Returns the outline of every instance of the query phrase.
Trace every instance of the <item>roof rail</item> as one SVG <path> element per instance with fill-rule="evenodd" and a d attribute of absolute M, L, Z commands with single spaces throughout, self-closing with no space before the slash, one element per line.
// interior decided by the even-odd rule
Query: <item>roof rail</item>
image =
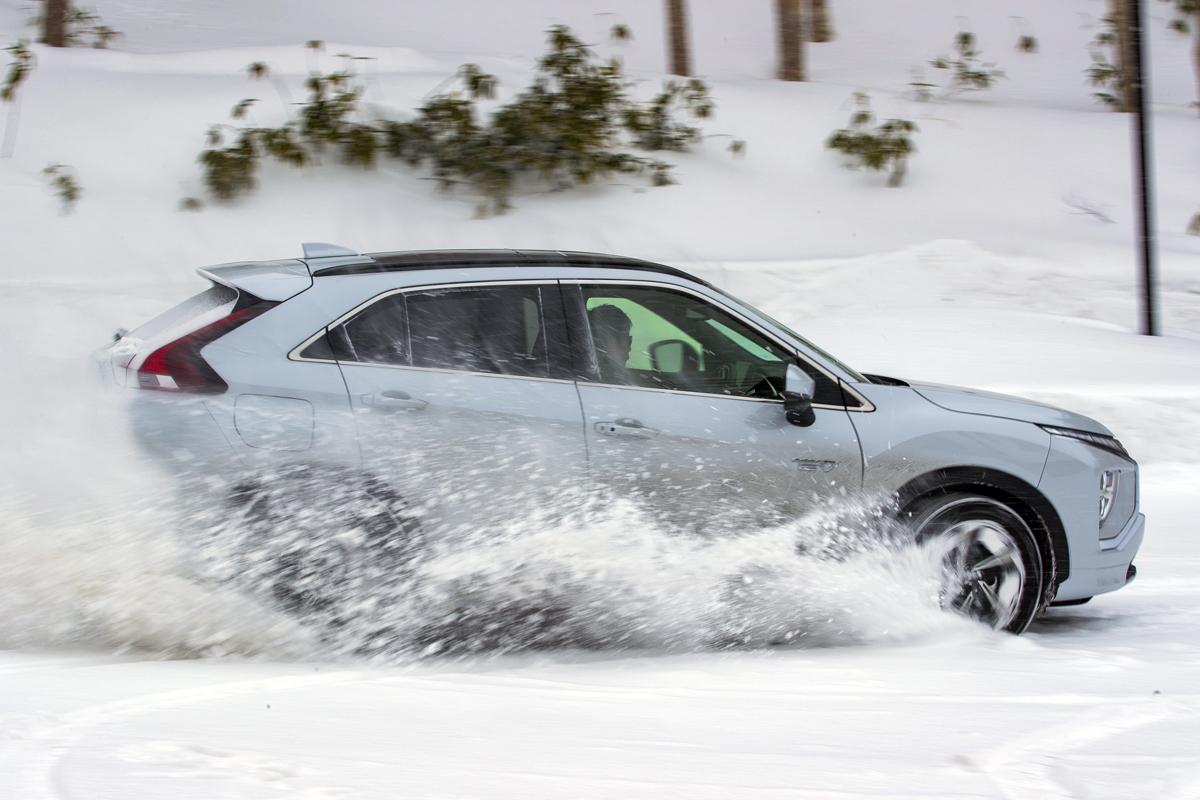
<path fill-rule="evenodd" d="M 448 250 L 388 252 L 363 254 L 354 261 L 331 259 L 310 265 L 313 277 L 350 275 L 383 272 L 491 267 L 554 266 L 578 268 L 624 269 L 654 272 L 685 278 L 709 286 L 706 281 L 681 270 L 668 266 L 626 257 L 571 251 L 510 250 Z"/>
<path fill-rule="evenodd" d="M 322 242 L 302 242 L 303 258 L 310 259 L 336 257 L 356 256 L 360 255 L 359 251 L 334 244 Z"/>

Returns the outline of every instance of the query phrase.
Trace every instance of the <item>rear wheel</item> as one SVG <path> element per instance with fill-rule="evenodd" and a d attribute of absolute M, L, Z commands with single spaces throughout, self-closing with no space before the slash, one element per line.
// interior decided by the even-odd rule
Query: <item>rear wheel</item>
<path fill-rule="evenodd" d="M 919 542 L 931 549 L 942 565 L 940 603 L 946 608 L 1000 630 L 1016 633 L 1024 631 L 1038 613 L 1045 580 L 1042 558 L 1034 534 L 1026 520 L 1010 506 L 994 498 L 964 493 L 955 493 L 926 498 L 910 509 L 910 524 Z"/>
<path fill-rule="evenodd" d="M 352 607 L 360 609 L 374 600 L 383 601 L 410 576 L 423 545 L 420 525 L 402 501 L 386 491 L 357 480 L 318 480 L 304 471 L 273 478 L 269 484 L 234 498 L 243 510 L 238 520 L 223 530 L 224 548 L 232 568 L 229 579 L 257 596 L 269 598 L 285 611 L 337 621 Z"/>

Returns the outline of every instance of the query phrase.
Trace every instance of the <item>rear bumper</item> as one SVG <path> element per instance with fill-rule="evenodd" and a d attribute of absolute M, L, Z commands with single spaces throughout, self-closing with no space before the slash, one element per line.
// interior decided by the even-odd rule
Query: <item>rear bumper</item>
<path fill-rule="evenodd" d="M 1097 547 L 1094 551 L 1078 552 L 1072 548 L 1070 576 L 1059 588 L 1055 598 L 1057 602 L 1086 598 L 1121 588 L 1132 580 L 1138 570 L 1131 566 L 1144 537 L 1145 515 L 1136 512 L 1118 537 Z"/>

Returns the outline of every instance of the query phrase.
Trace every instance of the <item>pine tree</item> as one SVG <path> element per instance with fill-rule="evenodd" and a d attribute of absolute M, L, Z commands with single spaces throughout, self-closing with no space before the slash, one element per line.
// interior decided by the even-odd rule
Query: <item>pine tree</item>
<path fill-rule="evenodd" d="M 779 66 L 778 77 L 786 81 L 806 81 L 804 27 L 802 0 L 775 0 Z"/>
<path fill-rule="evenodd" d="M 669 70 L 671 74 L 682 76 L 692 76 L 690 44 L 688 33 L 688 12 L 686 0 L 666 0 L 668 47 L 670 61 Z"/>

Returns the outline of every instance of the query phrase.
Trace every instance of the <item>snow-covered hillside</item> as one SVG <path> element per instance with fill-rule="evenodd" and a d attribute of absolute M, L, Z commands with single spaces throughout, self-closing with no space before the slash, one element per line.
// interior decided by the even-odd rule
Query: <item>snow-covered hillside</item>
<path fill-rule="evenodd" d="M 0 798 L 785 797 L 1196 797 L 1200 792 L 1200 598 L 1194 518 L 1200 438 L 1200 240 L 1182 231 L 1200 205 L 1199 127 L 1186 40 L 1166 30 L 1166 4 L 1153 3 L 1152 55 L 1165 337 L 1137 337 L 1128 119 L 1093 105 L 1083 75 L 1102 0 L 923 0 L 918 10 L 892 0 L 831 0 L 837 40 L 810 48 L 812 81 L 790 86 L 771 79 L 771 3 L 691 0 L 696 62 L 719 106 L 705 132 L 746 139 L 746 157 L 732 159 L 719 136 L 675 160 L 679 185 L 659 189 L 624 181 L 566 193 L 522 192 L 509 215 L 473 220 L 474 197 L 438 194 L 422 174 L 391 165 L 369 174 L 331 163 L 301 173 L 268 166 L 254 196 L 183 213 L 179 199 L 203 193 L 196 158 L 207 130 L 244 97 L 260 97 L 253 122 L 277 123 L 285 109 L 273 85 L 248 81 L 245 66 L 265 60 L 295 98 L 312 63 L 304 40 L 328 41 L 321 67 L 334 68 L 339 51 L 363 55 L 367 102 L 400 116 L 466 61 L 499 75 L 502 95 L 525 86 L 547 26 L 561 21 L 624 62 L 647 94 L 663 79 L 661 4 L 642 0 L 444 0 L 435 4 L 383 0 L 96 0 L 102 18 L 125 34 L 112 51 L 36 49 L 37 68 L 22 89 L 15 157 L 0 161 L 0 323 L 6 391 L 0 401 L 0 743 Z M 364 250 L 503 246 L 600 250 L 680 264 L 756 304 L 863 370 L 1034 395 L 1096 416 L 1111 426 L 1144 466 L 1142 493 L 1150 524 L 1136 582 L 1124 591 L 1054 613 L 1016 640 L 894 602 L 907 577 L 871 571 L 789 575 L 817 646 L 732 653 L 561 653 L 405 663 L 327 660 L 304 630 L 246 599 L 191 582 L 178 566 L 170 486 L 134 457 L 118 409 L 92 387 L 85 356 L 119 325 L 135 325 L 201 285 L 191 269 L 219 261 L 295 256 L 306 239 L 338 242 Z M 549 556 L 597 583 L 590 600 L 618 613 L 632 606 L 687 633 L 677 588 L 704 572 L 650 530 L 631 531 L 611 522 L 572 532 Z M 912 117 L 921 127 L 905 187 L 888 190 L 879 176 L 844 170 L 822 141 L 849 118 L 851 93 L 869 91 L 878 112 Z M 993 90 L 928 104 L 906 97 L 912 68 L 947 50 L 962 23 L 1009 76 Z M 64 216 L 40 171 L 50 162 L 72 165 L 85 192 L 76 209 Z M 26 0 L 0 0 L 0 45 L 25 35 Z M 1041 52 L 1017 53 L 1018 14 L 1033 28 Z M 605 34 L 616 21 L 631 25 L 635 40 L 614 46 Z M 624 556 L 593 543 L 627 543 Z"/>

